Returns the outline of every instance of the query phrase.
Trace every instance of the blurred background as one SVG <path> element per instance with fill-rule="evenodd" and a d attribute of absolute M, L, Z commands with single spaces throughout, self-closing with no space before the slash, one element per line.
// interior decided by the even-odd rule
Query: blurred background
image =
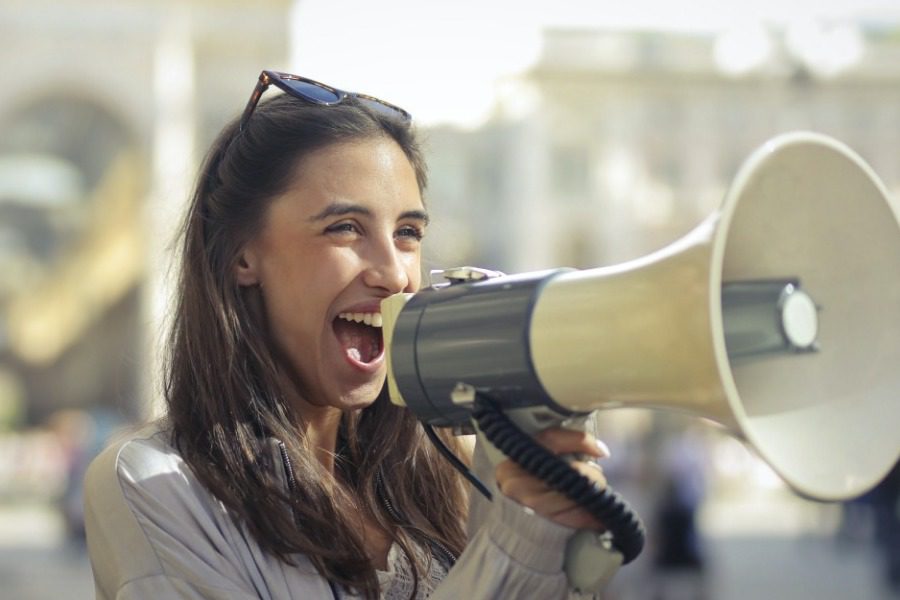
<path fill-rule="evenodd" d="M 94 591 L 83 540 L 80 483 L 85 466 L 116 430 L 157 414 L 158 339 L 165 326 L 172 236 L 200 159 L 218 130 L 242 109 L 262 68 L 285 70 L 388 99 L 412 111 L 426 140 L 431 169 L 427 268 L 469 263 L 510 272 L 560 266 L 595 267 L 641 256 L 680 238 L 717 207 L 743 159 L 773 134 L 802 128 L 831 134 L 861 153 L 895 195 L 900 195 L 900 4 L 895 0 L 727 0 L 596 2 L 561 0 L 529 6 L 507 0 L 341 2 L 325 0 L 1 0 L 0 5 L 0 390 L 0 599 L 91 598 Z M 898 471 L 858 502 L 824 505 L 799 498 L 744 447 L 711 427 L 676 415 L 625 410 L 601 414 L 599 428 L 612 450 L 607 476 L 642 513 L 651 533 L 646 553 L 618 575 L 607 597 L 619 599 L 880 599 L 900 597 Z"/>

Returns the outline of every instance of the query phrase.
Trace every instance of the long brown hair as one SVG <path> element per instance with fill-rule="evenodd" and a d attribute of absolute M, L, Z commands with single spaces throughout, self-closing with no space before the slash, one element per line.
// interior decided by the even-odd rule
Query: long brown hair
<path fill-rule="evenodd" d="M 363 542 L 360 514 L 371 515 L 413 561 L 418 578 L 428 569 L 411 549 L 414 542 L 436 541 L 459 555 L 464 545 L 465 491 L 459 476 L 433 449 L 416 419 L 408 410 L 392 405 L 382 393 L 367 409 L 344 414 L 339 432 L 334 476 L 322 466 L 308 446 L 299 417 L 290 408 L 282 387 L 281 367 L 267 340 L 266 329 L 258 310 L 258 289 L 238 287 L 234 274 L 241 249 L 259 229 L 270 200 L 288 187 L 297 162 L 309 153 L 332 144 L 386 135 L 398 143 L 414 168 L 422 193 L 427 181 L 425 165 L 413 129 L 409 124 L 368 110 L 350 101 L 334 107 L 316 107 L 283 94 L 260 105 L 242 131 L 234 121 L 215 140 L 204 162 L 181 232 L 181 264 L 164 377 L 164 389 L 174 443 L 201 481 L 253 535 L 260 545 L 287 563 L 295 564 L 292 554 L 305 554 L 328 581 L 372 599 L 379 596 L 378 579 Z M 287 490 L 270 446 L 272 439 L 279 440 L 292 468 L 293 485 Z M 395 510 L 391 511 L 380 499 L 386 496 Z"/>

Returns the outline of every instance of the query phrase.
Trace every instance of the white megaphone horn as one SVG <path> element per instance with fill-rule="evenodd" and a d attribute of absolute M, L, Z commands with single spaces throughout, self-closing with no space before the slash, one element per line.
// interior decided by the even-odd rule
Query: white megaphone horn
<path fill-rule="evenodd" d="M 754 449 L 797 493 L 814 499 L 839 500 L 861 495 L 880 481 L 900 457 L 900 209 L 871 169 L 848 147 L 823 135 L 802 132 L 780 136 L 763 145 L 742 166 L 721 208 L 683 239 L 653 254 L 624 264 L 587 270 L 564 270 L 487 278 L 387 299 L 382 305 L 389 362 L 388 381 L 393 401 L 408 405 L 424 422 L 439 426 L 456 425 L 470 419 L 470 408 L 458 385 L 489 395 L 504 410 L 549 410 L 562 415 L 619 407 L 648 407 L 684 411 L 717 422 Z M 478 270 L 457 275 L 456 279 L 478 279 Z"/>

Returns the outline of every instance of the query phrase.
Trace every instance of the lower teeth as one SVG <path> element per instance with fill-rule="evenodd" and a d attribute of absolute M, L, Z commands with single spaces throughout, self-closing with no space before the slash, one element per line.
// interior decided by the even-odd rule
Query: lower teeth
<path fill-rule="evenodd" d="M 357 361 L 362 362 L 361 359 L 361 355 L 358 349 L 356 348 L 349 348 L 347 351 L 348 356 L 353 359 Z"/>

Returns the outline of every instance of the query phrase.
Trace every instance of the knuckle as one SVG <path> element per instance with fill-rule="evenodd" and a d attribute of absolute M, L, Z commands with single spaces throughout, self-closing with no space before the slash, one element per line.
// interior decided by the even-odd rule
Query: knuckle
<path fill-rule="evenodd" d="M 585 431 L 577 431 L 577 441 L 582 444 L 592 444 L 593 436 L 589 433 Z"/>

